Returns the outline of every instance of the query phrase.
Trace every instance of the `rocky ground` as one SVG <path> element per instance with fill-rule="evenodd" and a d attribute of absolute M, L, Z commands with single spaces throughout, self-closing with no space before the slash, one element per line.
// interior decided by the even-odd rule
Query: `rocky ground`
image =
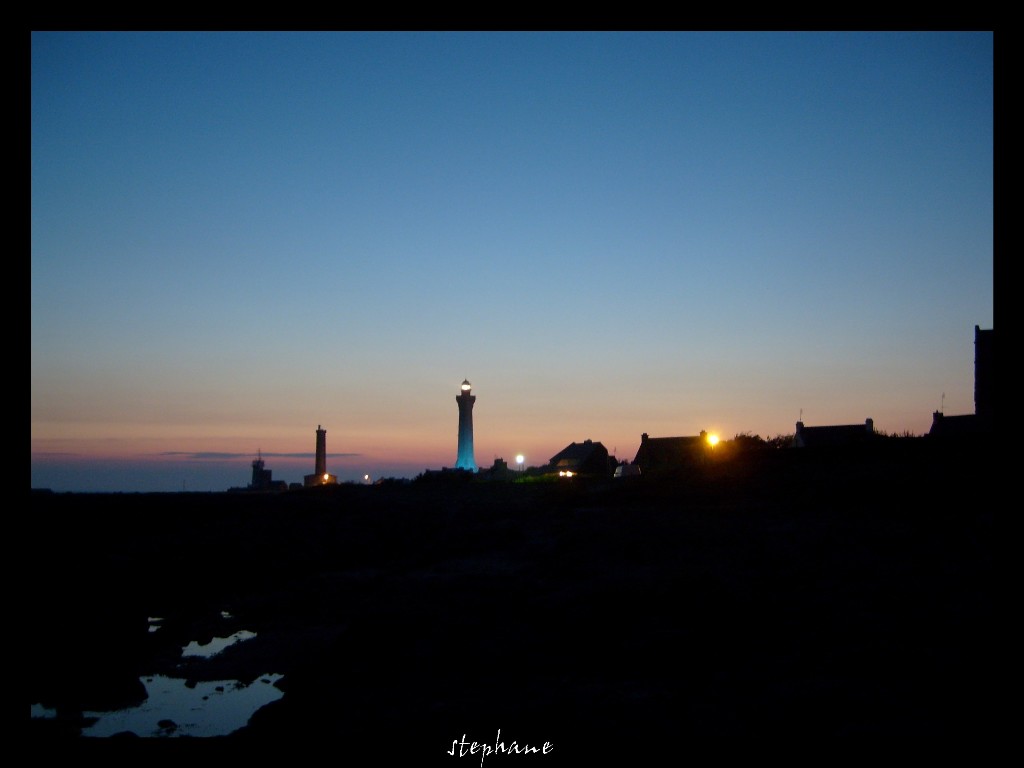
<path fill-rule="evenodd" d="M 344 486 L 278 494 L 33 494 L 29 500 L 28 677 L 32 700 L 58 709 L 58 720 L 32 720 L 27 733 L 35 748 L 134 754 L 169 750 L 311 756 L 327 748 L 337 764 L 478 765 L 481 754 L 448 756 L 455 740 L 507 743 L 554 746 L 548 755 L 487 755 L 486 765 L 638 764 L 658 756 L 773 757 L 827 764 L 848 755 L 925 756 L 983 750 L 1001 737 L 995 702 L 1004 664 L 996 621 L 995 517 L 1001 508 L 991 450 L 938 450 L 906 441 L 883 452 L 819 455 L 784 450 L 747 456 L 671 479 L 539 484 L 414 483 L 406 486 Z M 80 713 L 139 703 L 142 674 L 249 680 L 279 672 L 284 697 L 260 710 L 243 730 L 218 739 L 82 738 Z M 244 629 L 258 634 L 204 664 L 182 662 L 181 646 Z M 162 630 L 149 633 L 148 617 L 162 617 Z"/>

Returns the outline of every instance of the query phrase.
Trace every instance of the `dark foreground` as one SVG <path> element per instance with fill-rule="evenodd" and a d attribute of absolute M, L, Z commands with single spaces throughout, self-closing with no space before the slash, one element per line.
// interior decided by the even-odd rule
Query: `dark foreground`
<path fill-rule="evenodd" d="M 708 765 L 737 757 L 827 765 L 849 756 L 926 758 L 963 753 L 982 758 L 1002 736 L 995 702 L 1004 674 L 996 611 L 994 521 L 998 510 L 991 458 L 973 450 L 942 451 L 909 443 L 882 453 L 824 456 L 778 452 L 702 469 L 672 481 L 630 479 L 619 484 L 346 486 L 277 495 L 214 494 L 31 495 L 29 516 L 28 677 L 32 700 L 59 709 L 59 720 L 32 720 L 28 732 L 34 749 L 135 756 L 172 752 L 292 758 L 300 764 L 477 766 L 482 755 L 448 756 L 455 740 L 496 742 L 554 746 L 548 755 L 488 755 L 484 766 L 639 765 L 656 757 Z M 79 713 L 138 703 L 141 676 L 156 673 L 250 680 L 270 672 L 283 674 L 284 697 L 259 711 L 242 731 L 216 739 L 82 738 Z M 258 633 L 200 670 L 179 666 L 182 645 L 242 629 Z M 148 633 L 150 616 L 164 617 L 163 630 Z"/>

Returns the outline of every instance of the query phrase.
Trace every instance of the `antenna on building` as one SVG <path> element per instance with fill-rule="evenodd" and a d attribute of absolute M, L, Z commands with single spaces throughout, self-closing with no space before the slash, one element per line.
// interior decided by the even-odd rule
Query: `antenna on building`
<path fill-rule="evenodd" d="M 801 421 L 802 423 L 802 409 L 803 408 L 799 409 L 799 414 L 798 421 Z"/>
<path fill-rule="evenodd" d="M 943 413 L 944 411 L 944 398 L 945 396 L 944 391 L 941 396 L 939 413 Z"/>

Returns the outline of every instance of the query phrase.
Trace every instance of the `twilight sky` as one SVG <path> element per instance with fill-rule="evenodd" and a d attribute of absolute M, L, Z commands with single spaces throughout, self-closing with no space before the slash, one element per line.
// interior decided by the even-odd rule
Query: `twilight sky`
<path fill-rule="evenodd" d="M 327 429 L 328 469 L 346 481 L 370 475 L 405 477 L 456 463 L 459 383 L 473 383 L 476 461 L 482 468 L 524 452 L 528 465 L 542 464 L 570 442 L 593 438 L 622 459 L 633 459 L 642 435 L 791 434 L 800 415 L 808 425 L 861 423 L 870 416 L 879 431 L 924 434 L 934 412 L 973 413 L 974 326 L 993 327 L 993 34 L 986 33 L 33 33 L 31 50 L 31 486 L 76 491 L 223 490 L 250 482 L 250 461 L 260 450 L 275 479 L 297 482 L 313 470 L 316 426 Z"/>

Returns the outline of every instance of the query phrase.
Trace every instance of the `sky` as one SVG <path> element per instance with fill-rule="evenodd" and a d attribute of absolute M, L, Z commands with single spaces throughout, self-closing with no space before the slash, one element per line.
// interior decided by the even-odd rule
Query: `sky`
<path fill-rule="evenodd" d="M 58 491 L 220 491 L 247 484 L 258 452 L 277 481 L 299 482 L 312 471 L 317 426 L 326 429 L 327 469 L 342 481 L 415 475 L 456 463 L 459 384 L 472 383 L 475 458 L 481 468 L 522 453 L 527 466 L 541 465 L 571 442 L 600 441 L 621 461 L 634 458 L 642 435 L 787 435 L 801 418 L 807 426 L 873 422 L 883 432 L 925 434 L 935 412 L 973 413 L 974 327 L 993 328 L 993 33 L 470 32 L 34 32 L 31 41 L 31 483 Z"/>

